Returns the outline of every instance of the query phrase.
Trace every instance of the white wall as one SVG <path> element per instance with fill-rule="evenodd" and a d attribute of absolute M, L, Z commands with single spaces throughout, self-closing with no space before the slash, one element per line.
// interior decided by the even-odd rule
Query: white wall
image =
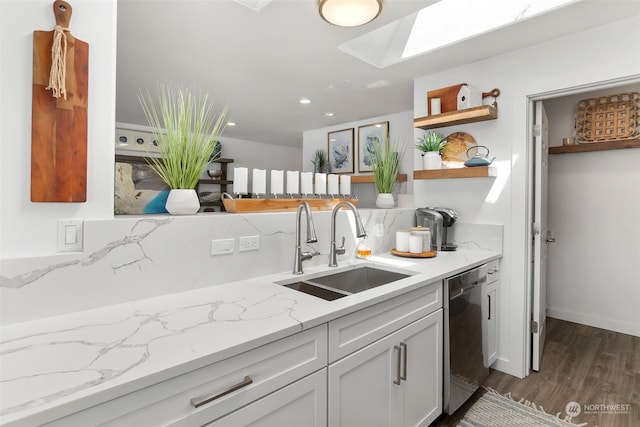
<path fill-rule="evenodd" d="M 311 161 L 314 157 L 315 150 L 320 149 L 328 150 L 328 132 L 352 128 L 354 129 L 354 152 L 358 153 L 358 127 L 385 121 L 389 121 L 389 137 L 392 142 L 397 141 L 405 149 L 400 168 L 400 173 L 405 173 L 409 175 L 408 182 L 397 185 L 394 194 L 397 203 L 397 194 L 411 194 L 413 190 L 412 176 L 414 151 L 413 146 L 414 139 L 413 130 L 413 111 L 394 114 L 345 123 L 333 126 L 304 132 L 303 137 L 302 166 L 304 171 L 313 171 L 313 165 Z M 352 184 L 353 191 L 359 200 L 358 207 L 375 208 L 375 200 L 377 192 L 374 184 Z M 354 174 L 358 174 L 358 158 L 356 153 L 354 160 Z"/>
<path fill-rule="evenodd" d="M 548 279 L 548 316 L 640 336 L 640 289 L 637 285 L 640 281 L 640 221 L 640 149 L 620 150 L 554 155 L 549 157 L 549 228 L 557 241 L 549 246 Z M 573 126 L 577 103 L 583 99 L 630 92 L 640 92 L 639 84 L 556 98 L 544 102 L 549 119 L 550 145 L 561 145 L 561 138 L 576 135 Z"/>
<path fill-rule="evenodd" d="M 1 45 L 0 57 L 2 65 L 2 94 L 0 101 L 0 159 L 1 171 L 0 192 L 3 198 L 0 208 L 1 258 L 52 253 L 57 249 L 57 219 L 62 218 L 107 218 L 113 215 L 114 143 L 116 52 L 116 0 L 74 0 L 73 5 L 73 16 L 70 22 L 71 34 L 89 44 L 88 158 L 87 173 L 87 201 L 83 203 L 34 203 L 30 202 L 32 57 L 33 30 L 51 30 L 55 24 L 51 0 L 2 0 L 0 17 Z"/>
<path fill-rule="evenodd" d="M 452 207 L 458 210 L 465 223 L 504 223 L 504 257 L 502 261 L 499 338 L 500 345 L 499 358 L 496 367 L 505 372 L 521 377 L 527 374 L 528 349 L 529 293 L 527 286 L 529 267 L 526 260 L 529 243 L 529 227 L 526 221 L 527 210 L 529 133 L 528 115 L 529 97 L 566 88 L 586 85 L 640 73 L 640 61 L 637 56 L 628 53 L 640 51 L 640 39 L 636 36 L 640 19 L 635 17 L 611 25 L 600 27 L 486 60 L 416 79 L 414 87 L 415 117 L 426 116 L 425 93 L 430 90 L 463 82 L 467 82 L 484 91 L 497 87 L 503 92 L 498 99 L 499 116 L 497 120 L 441 129 L 445 134 L 456 131 L 465 131 L 472 134 L 479 144 L 487 145 L 497 158 L 498 177 L 450 180 L 418 180 L 414 182 L 415 205 L 439 205 Z M 614 42 L 622 38 L 629 42 L 622 45 Z"/>

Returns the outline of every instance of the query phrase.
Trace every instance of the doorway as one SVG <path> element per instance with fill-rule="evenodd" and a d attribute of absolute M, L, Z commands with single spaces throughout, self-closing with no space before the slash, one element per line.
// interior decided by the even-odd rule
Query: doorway
<path fill-rule="evenodd" d="M 534 370 L 534 353 L 544 348 L 544 320 L 547 316 L 635 335 L 640 335 L 640 315 L 620 301 L 620 296 L 607 291 L 610 283 L 614 284 L 617 292 L 627 292 L 626 302 L 640 300 L 640 290 L 630 284 L 640 282 L 640 269 L 634 266 L 640 257 L 640 231 L 636 222 L 626 217 L 627 212 L 637 218 L 640 214 L 640 167 L 640 149 L 621 150 L 555 155 L 549 156 L 548 191 L 538 191 L 536 171 L 541 169 L 535 154 L 537 140 L 534 131 L 529 138 L 529 173 L 527 222 L 530 226 L 529 235 L 531 244 L 527 254 L 528 276 L 527 292 L 529 300 L 530 319 L 526 366 Z M 623 79 L 529 97 L 529 123 L 534 127 L 536 103 L 541 103 L 549 115 L 549 146 L 562 145 L 562 138 L 574 136 L 575 106 L 579 100 L 601 96 L 640 90 L 640 81 L 636 75 L 635 79 Z M 535 222 L 536 207 L 541 208 L 542 197 L 548 198 L 548 225 L 557 242 L 548 244 L 549 254 L 548 268 L 544 267 L 536 257 L 535 239 L 536 235 Z M 610 233 L 616 217 L 621 217 L 620 233 Z M 535 282 L 541 277 L 547 277 L 548 289 L 536 287 Z M 581 239 L 591 235 L 593 250 Z M 551 236 L 541 235 L 539 243 Z M 534 307 L 537 298 L 542 303 Z M 535 317 L 542 304 L 542 312 Z"/>

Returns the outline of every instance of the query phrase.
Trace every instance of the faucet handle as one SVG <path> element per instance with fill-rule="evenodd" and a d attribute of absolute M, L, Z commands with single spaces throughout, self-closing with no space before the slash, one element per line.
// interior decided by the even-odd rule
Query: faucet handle
<path fill-rule="evenodd" d="M 312 252 L 302 252 L 301 255 L 301 260 L 306 260 L 310 259 L 314 256 L 320 255 L 320 253 L 319 251 L 316 251 Z"/>
<path fill-rule="evenodd" d="M 341 255 L 346 253 L 346 250 L 344 246 L 345 244 L 345 240 L 346 240 L 345 236 L 342 236 L 342 242 L 340 247 L 335 248 L 335 254 L 337 255 Z"/>

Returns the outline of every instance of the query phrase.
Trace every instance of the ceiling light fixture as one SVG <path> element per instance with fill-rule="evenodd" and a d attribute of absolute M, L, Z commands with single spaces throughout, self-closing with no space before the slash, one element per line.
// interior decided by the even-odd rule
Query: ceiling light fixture
<path fill-rule="evenodd" d="M 303 98 L 299 100 L 299 103 L 302 104 L 310 104 L 311 102 L 311 100 L 307 98 Z"/>
<path fill-rule="evenodd" d="M 319 14 L 324 20 L 334 25 L 344 27 L 353 27 L 363 25 L 373 20 L 380 15 L 382 8 L 382 0 L 319 0 Z"/>

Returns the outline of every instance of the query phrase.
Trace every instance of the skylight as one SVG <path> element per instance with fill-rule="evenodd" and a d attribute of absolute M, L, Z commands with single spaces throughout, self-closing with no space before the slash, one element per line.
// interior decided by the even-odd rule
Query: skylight
<path fill-rule="evenodd" d="M 418 55 L 500 28 L 507 26 L 576 1 L 576 0 L 443 0 L 419 11 L 401 58 L 408 58 Z"/>
<path fill-rule="evenodd" d="M 441 0 L 413 14 L 384 26 L 339 46 L 339 49 L 379 68 L 384 68 L 443 47 L 505 27 L 581 0 Z"/>

